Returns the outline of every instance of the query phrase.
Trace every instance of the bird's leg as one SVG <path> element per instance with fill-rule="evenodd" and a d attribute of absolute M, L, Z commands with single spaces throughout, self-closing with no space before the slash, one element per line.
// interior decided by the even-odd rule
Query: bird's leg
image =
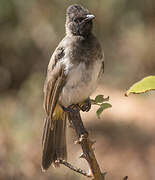
<path fill-rule="evenodd" d="M 80 108 L 78 104 L 73 104 L 67 107 L 67 108 L 61 105 L 62 109 L 66 112 L 67 112 L 69 116 L 69 114 L 74 114 L 75 113 L 76 115 L 77 111 L 80 111 Z M 73 124 L 70 118 L 69 119 L 70 127 L 74 128 L 73 125 Z"/>
<path fill-rule="evenodd" d="M 83 102 L 78 104 L 78 105 L 81 111 L 82 109 L 83 113 L 84 111 L 88 112 L 91 108 L 91 101 L 89 97 L 88 99 L 87 99 Z"/>
<path fill-rule="evenodd" d="M 87 98 L 84 102 L 77 104 L 73 104 L 67 107 L 65 107 L 62 105 L 61 104 L 62 109 L 66 112 L 73 112 L 78 110 L 82 110 L 84 113 L 84 111 L 88 112 L 91 108 L 91 102 L 90 98 Z"/>
<path fill-rule="evenodd" d="M 67 107 L 65 107 L 61 105 L 62 109 L 66 112 L 74 112 L 80 109 L 79 105 L 75 104 L 73 104 Z"/>

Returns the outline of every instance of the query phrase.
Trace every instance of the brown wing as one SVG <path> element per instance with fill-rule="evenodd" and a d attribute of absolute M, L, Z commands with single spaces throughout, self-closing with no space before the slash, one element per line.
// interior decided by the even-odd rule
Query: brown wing
<path fill-rule="evenodd" d="M 53 112 L 61 90 L 64 84 L 65 78 L 64 70 L 64 66 L 61 62 L 60 64 L 60 60 L 64 55 L 64 50 L 62 47 L 58 47 L 53 54 L 49 63 L 48 68 L 47 75 L 44 87 L 44 107 L 47 114 L 47 116 L 52 115 Z"/>
<path fill-rule="evenodd" d="M 43 135 L 42 137 L 43 155 L 43 156 L 47 155 L 49 147 L 49 143 L 51 140 L 51 130 L 53 126 L 54 128 L 54 123 L 55 123 L 52 117 L 54 111 L 59 98 L 61 92 L 65 82 L 66 77 L 64 73 L 64 66 L 61 62 L 60 64 L 60 60 L 63 56 L 63 49 L 61 48 L 57 48 L 53 54 L 48 67 L 47 77 L 45 82 L 44 89 L 44 106 L 46 114 L 46 117 L 44 121 Z M 52 155 L 53 154 L 49 155 L 52 156 Z"/>
<path fill-rule="evenodd" d="M 47 79 L 45 83 L 44 90 L 44 106 L 46 114 L 47 119 L 52 120 L 52 115 L 56 106 L 60 94 L 65 82 L 64 66 L 62 63 L 60 66 L 60 64 L 54 68 L 52 74 L 51 72 L 51 77 L 47 77 Z M 51 124 L 51 128 L 52 126 L 52 122 L 50 122 Z M 47 75 L 50 76 L 50 74 Z"/>
<path fill-rule="evenodd" d="M 60 65 L 56 65 L 54 69 L 53 69 L 51 73 L 49 71 L 47 79 L 45 83 L 44 90 L 44 106 L 47 116 L 50 117 L 52 116 L 53 112 L 59 97 L 61 91 L 63 86 L 64 86 L 65 81 L 64 66 L 63 64 L 58 64 Z"/>

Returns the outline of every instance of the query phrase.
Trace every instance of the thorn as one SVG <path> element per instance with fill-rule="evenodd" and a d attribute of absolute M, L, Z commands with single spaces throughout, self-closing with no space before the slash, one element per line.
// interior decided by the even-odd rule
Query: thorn
<path fill-rule="evenodd" d="M 73 125 L 71 124 L 68 125 L 69 128 L 73 128 L 74 129 Z"/>
<path fill-rule="evenodd" d="M 41 166 L 42 172 L 43 172 L 47 171 L 42 167 Z"/>
<path fill-rule="evenodd" d="M 79 139 L 79 142 L 81 142 L 85 139 L 85 135 L 83 134 L 82 134 Z"/>
<path fill-rule="evenodd" d="M 55 159 L 55 163 L 60 163 L 60 160 L 58 158 L 56 161 Z"/>
<path fill-rule="evenodd" d="M 55 168 L 60 167 L 60 160 L 55 160 L 54 164 L 53 162 L 53 167 Z"/>
<path fill-rule="evenodd" d="M 107 173 L 108 172 L 105 172 L 103 173 L 102 174 L 103 179 Z"/>
<path fill-rule="evenodd" d="M 74 144 L 80 144 L 82 142 L 80 140 L 76 140 L 75 142 L 74 140 Z"/>
<path fill-rule="evenodd" d="M 84 158 L 85 160 L 85 154 L 84 153 L 80 153 L 82 154 L 78 157 L 80 158 Z"/>
<path fill-rule="evenodd" d="M 78 144 L 80 144 L 85 138 L 86 140 L 86 136 L 87 135 L 83 134 L 79 137 L 80 138 L 73 143 Z"/>

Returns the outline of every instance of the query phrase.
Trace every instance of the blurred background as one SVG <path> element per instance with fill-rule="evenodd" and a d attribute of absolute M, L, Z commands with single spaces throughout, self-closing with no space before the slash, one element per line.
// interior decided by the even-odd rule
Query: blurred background
<path fill-rule="evenodd" d="M 65 12 L 67 7 L 72 4 L 77 3 L 86 7 L 97 17 L 94 21 L 94 32 L 100 40 L 105 53 L 105 72 L 102 80 L 100 86 L 93 96 L 99 94 L 110 95 L 110 102 L 113 107 L 107 110 L 102 114 L 101 119 L 97 119 L 95 113 L 96 107 L 92 108 L 91 112 L 82 114 L 85 125 L 89 132 L 92 139 L 97 141 L 94 146 L 97 159 L 103 172 L 108 172 L 106 180 L 119 180 L 128 174 L 130 180 L 151 180 L 155 179 L 155 113 L 154 109 L 155 105 L 155 93 L 151 92 L 141 95 L 132 95 L 127 98 L 123 95 L 129 87 L 135 82 L 146 76 L 155 74 L 155 1 L 127 0 L 84 0 L 66 0 L 62 1 L 54 0 L 0 0 L 0 180 L 59 180 L 88 179 L 73 172 L 62 166 L 56 169 L 52 167 L 45 173 L 41 172 L 40 164 L 41 160 L 41 138 L 44 113 L 42 105 L 43 99 L 43 94 L 42 90 L 46 74 L 46 70 L 50 57 L 58 43 L 65 36 Z M 68 143 L 69 161 L 84 169 L 88 170 L 87 162 L 78 158 L 81 152 L 79 145 L 75 145 L 74 142 L 77 138 L 73 130 L 68 127 Z"/>

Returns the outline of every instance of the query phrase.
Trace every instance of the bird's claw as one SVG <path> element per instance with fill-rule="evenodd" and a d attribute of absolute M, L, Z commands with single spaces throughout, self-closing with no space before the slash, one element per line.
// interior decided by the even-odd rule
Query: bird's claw
<path fill-rule="evenodd" d="M 75 104 L 71 105 L 67 107 L 61 106 L 64 111 L 66 112 L 70 112 L 74 113 L 75 111 L 79 110 L 79 106 Z"/>
<path fill-rule="evenodd" d="M 89 98 L 87 99 L 82 103 L 78 104 L 73 104 L 67 107 L 65 107 L 61 105 L 62 109 L 66 112 L 74 112 L 78 110 L 78 111 L 81 110 L 84 112 L 86 111 L 87 113 L 91 108 L 91 102 Z"/>
<path fill-rule="evenodd" d="M 91 102 L 89 98 L 87 99 L 83 102 L 84 103 L 79 104 L 79 108 L 84 112 L 86 111 L 87 113 L 91 108 Z"/>

